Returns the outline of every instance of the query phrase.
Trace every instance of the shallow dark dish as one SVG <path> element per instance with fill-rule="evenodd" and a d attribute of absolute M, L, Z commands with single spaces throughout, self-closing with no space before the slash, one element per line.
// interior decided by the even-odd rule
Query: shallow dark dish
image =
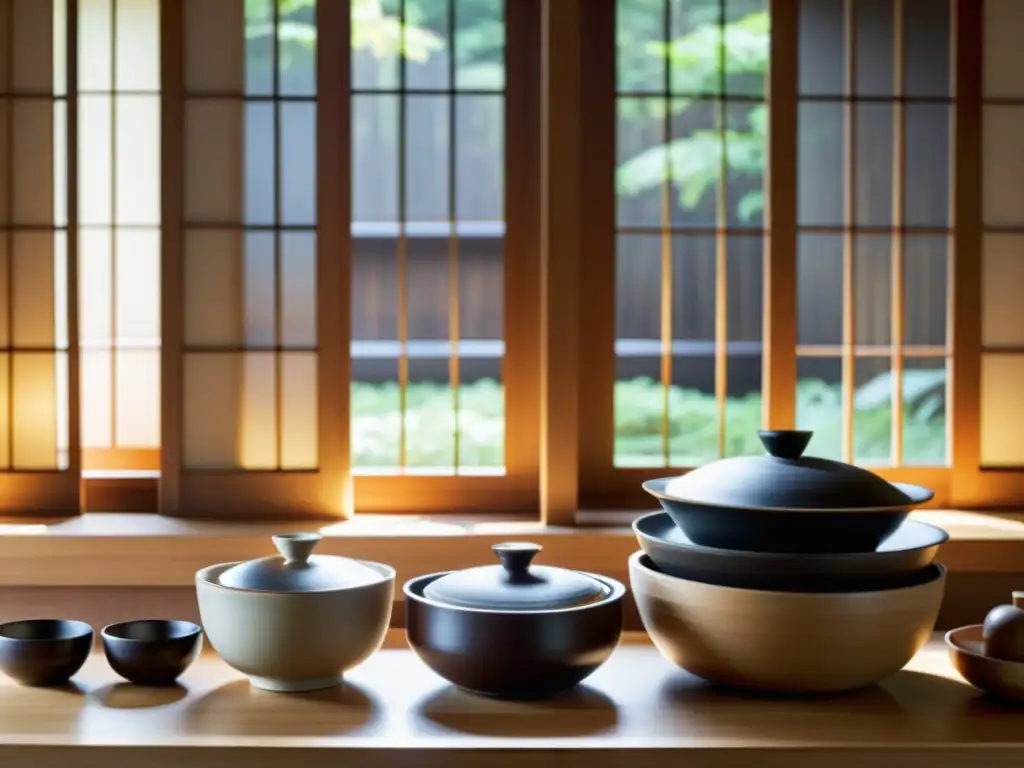
<path fill-rule="evenodd" d="M 949 631 L 945 636 L 950 661 L 954 667 L 966 681 L 977 688 L 1007 700 L 1024 704 L 1024 662 L 1012 662 L 985 656 L 983 649 L 982 625 L 969 625 Z"/>
<path fill-rule="evenodd" d="M 622 629 L 621 602 L 626 588 L 618 581 L 591 574 L 568 572 L 594 581 L 601 591 L 590 600 L 574 605 L 533 610 L 516 607 L 489 609 L 455 605 L 424 597 L 424 589 L 455 572 L 442 572 L 415 578 L 405 584 L 406 627 L 409 644 L 421 659 L 435 672 L 458 687 L 477 694 L 506 699 L 545 699 L 567 692 L 595 671 L 609 656 L 617 645 Z"/>
<path fill-rule="evenodd" d="M 711 462 L 680 476 L 648 480 L 643 485 L 691 541 L 702 546 L 756 552 L 797 553 L 829 553 L 872 552 L 901 525 L 914 507 L 931 499 L 934 492 L 920 486 L 889 482 L 865 469 L 837 461 L 801 456 L 812 433 L 797 431 L 763 431 L 758 433 L 769 455 L 736 457 Z"/>
<path fill-rule="evenodd" d="M 199 625 L 185 621 L 151 619 L 125 622 L 108 625 L 101 630 L 101 640 L 108 663 L 117 674 L 138 685 L 153 686 L 172 685 L 197 657 L 202 647 L 202 634 Z"/>
<path fill-rule="evenodd" d="M 73 620 L 33 619 L 11 622 L 0 625 L 0 671 L 21 684 L 34 686 L 61 685 L 67 683 L 82 667 L 89 655 L 93 640 L 93 629 L 88 623 Z"/>
<path fill-rule="evenodd" d="M 706 547 L 693 543 L 665 512 L 654 512 L 634 520 L 633 529 L 640 545 L 662 572 L 682 578 L 701 580 L 742 587 L 786 588 L 788 584 L 805 585 L 808 579 L 825 578 L 853 589 L 869 588 L 876 583 L 883 583 L 898 575 L 919 572 L 933 561 L 940 547 L 949 537 L 945 530 L 914 520 L 907 520 L 872 552 L 828 553 L 794 553 L 754 552 Z"/>

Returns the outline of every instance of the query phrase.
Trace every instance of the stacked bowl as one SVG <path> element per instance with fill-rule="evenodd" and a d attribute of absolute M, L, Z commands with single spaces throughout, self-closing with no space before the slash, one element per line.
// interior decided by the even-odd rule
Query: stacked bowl
<path fill-rule="evenodd" d="M 943 596 L 946 569 L 932 561 L 948 535 L 939 528 L 907 518 L 912 509 L 933 497 L 929 489 L 907 484 L 891 483 L 865 469 L 840 462 L 803 456 L 812 433 L 804 431 L 761 431 L 759 435 L 768 455 L 730 458 L 710 463 L 681 476 L 648 481 L 644 487 L 665 510 L 636 519 L 633 527 L 642 549 L 630 558 L 631 585 L 643 623 L 662 654 L 686 670 L 711 682 L 743 688 L 789 693 L 837 692 L 872 684 L 900 670 L 923 645 L 933 630 Z"/>

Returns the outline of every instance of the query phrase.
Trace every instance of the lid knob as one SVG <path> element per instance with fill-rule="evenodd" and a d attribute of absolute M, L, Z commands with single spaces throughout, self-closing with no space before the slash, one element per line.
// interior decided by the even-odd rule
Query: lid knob
<path fill-rule="evenodd" d="M 529 578 L 529 566 L 535 555 L 541 551 L 542 547 L 536 544 L 527 542 L 507 542 L 493 545 L 492 550 L 497 556 L 511 580 L 521 580 Z"/>
<path fill-rule="evenodd" d="M 777 458 L 797 460 L 801 457 L 814 432 L 807 430 L 759 430 L 758 435 L 766 451 L 772 456 Z"/>
<path fill-rule="evenodd" d="M 274 535 L 272 539 L 277 549 L 285 559 L 287 564 L 305 564 L 316 546 L 323 537 L 318 533 L 290 533 Z"/>

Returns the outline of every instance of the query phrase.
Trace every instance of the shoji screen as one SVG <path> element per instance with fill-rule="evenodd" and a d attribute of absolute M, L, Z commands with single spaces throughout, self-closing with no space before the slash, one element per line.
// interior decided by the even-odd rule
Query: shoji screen
<path fill-rule="evenodd" d="M 342 94 L 329 88 L 341 82 L 345 23 L 327 24 L 323 17 L 342 16 L 309 3 L 287 4 L 266 0 L 187 0 L 181 4 L 165 4 L 166 47 L 181 50 L 181 62 L 165 57 L 165 108 L 181 135 L 175 145 L 165 147 L 164 169 L 180 168 L 180 176 L 166 183 L 165 227 L 175 229 L 164 258 L 164 394 L 163 511 L 183 514 L 222 515 L 341 514 L 346 494 L 345 424 L 348 402 L 342 361 L 347 328 L 341 319 L 346 293 L 338 266 L 343 256 L 337 237 L 344 207 L 333 193 L 344 170 L 325 163 L 318 128 L 318 92 L 327 92 L 335 109 Z M 332 66 L 317 68 L 325 36 L 318 28 L 338 37 L 326 51 Z M 328 152 L 339 158 L 335 145 L 346 137 L 330 135 Z M 181 72 L 182 82 L 166 81 Z M 318 82 L 324 69 L 330 82 Z"/>
<path fill-rule="evenodd" d="M 70 117 L 68 107 L 67 44 L 68 15 L 64 0 L 3 0 L 0 4 L 0 513 L 78 512 L 77 366 L 72 353 L 74 249 L 69 242 L 68 175 L 75 162 L 69 156 Z"/>

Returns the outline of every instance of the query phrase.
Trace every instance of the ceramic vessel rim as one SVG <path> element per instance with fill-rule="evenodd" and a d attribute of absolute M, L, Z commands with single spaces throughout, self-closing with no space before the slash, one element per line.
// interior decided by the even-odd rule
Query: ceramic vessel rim
<path fill-rule="evenodd" d="M 388 565 L 372 561 L 349 558 L 376 572 L 379 578 L 369 582 L 312 590 L 265 590 L 228 586 L 212 579 L 229 568 L 249 561 L 239 561 L 223 563 L 207 566 L 196 572 L 195 577 L 196 583 L 200 582 L 207 586 L 233 593 L 290 597 L 305 595 L 345 593 L 371 588 L 387 582 L 393 582 L 396 575 L 395 569 Z"/>
<path fill-rule="evenodd" d="M 684 548 L 690 551 L 706 553 L 712 555 L 727 555 L 732 554 L 745 558 L 753 558 L 769 560 L 782 558 L 805 557 L 804 553 L 784 553 L 747 550 L 726 550 L 690 542 Z M 632 526 L 635 536 L 673 548 L 683 548 L 680 544 L 665 540 L 641 530 L 639 526 L 642 520 L 664 515 L 668 518 L 668 513 L 662 510 L 644 514 L 634 520 Z M 866 553 L 850 552 L 805 555 L 814 559 L 821 557 L 826 558 L 830 561 L 850 559 L 861 559 L 866 556 L 892 554 L 893 552 L 875 552 Z M 946 530 L 938 526 L 916 520 L 909 521 L 940 533 L 938 540 L 919 549 L 943 545 L 951 537 Z M 912 550 L 895 550 L 896 553 Z"/>
<path fill-rule="evenodd" d="M 24 643 L 52 643 L 73 641 L 92 636 L 95 631 L 91 624 L 80 620 L 68 619 L 35 618 L 31 619 L 19 619 L 0 623 L 0 641 Z M 69 624 L 75 627 L 77 633 L 67 637 L 57 638 L 26 638 L 10 637 L 3 634 L 3 629 L 10 625 L 37 622 L 52 622 L 50 621 Z"/>
<path fill-rule="evenodd" d="M 193 638 L 202 632 L 201 626 L 188 620 L 178 619 L 142 618 L 109 623 L 101 628 L 100 633 L 102 637 L 118 641 L 143 644 L 162 643 Z M 152 639 L 130 638 L 112 634 L 108 631 L 115 627 L 145 622 L 171 623 L 188 626 L 188 630 L 185 634 L 156 640 Z"/>
<path fill-rule="evenodd" d="M 621 600 L 625 594 L 626 588 L 622 583 L 609 577 L 583 571 L 576 571 L 597 581 L 609 590 L 600 600 L 578 605 L 551 608 L 518 610 L 498 608 L 487 608 L 464 606 L 433 600 L 412 591 L 412 587 L 425 586 L 433 581 L 456 571 L 452 570 L 418 576 L 406 581 L 403 587 L 403 593 L 407 599 L 430 606 L 450 610 L 477 614 L 510 616 L 531 615 L 565 614 L 588 610 Z"/>
<path fill-rule="evenodd" d="M 892 513 L 910 510 L 931 500 L 934 496 L 934 491 L 919 485 L 907 483 L 890 483 L 906 493 L 921 492 L 921 497 L 902 505 L 875 507 L 857 507 L 803 508 L 760 506 L 742 506 L 727 504 L 710 504 L 667 494 L 655 487 L 658 483 L 664 485 L 679 476 L 667 476 L 647 480 L 642 483 L 643 490 L 653 497 L 668 501 L 714 509 L 731 509 L 748 511 L 821 514 L 842 513 Z"/>
<path fill-rule="evenodd" d="M 898 593 L 924 589 L 946 581 L 947 569 L 943 564 L 935 562 L 929 564 L 928 568 L 935 567 L 939 572 L 934 578 L 921 583 L 908 586 L 886 589 L 878 589 L 826 592 L 803 592 L 746 588 L 727 586 L 673 576 L 654 570 L 641 561 L 648 554 L 641 549 L 633 553 L 628 560 L 631 573 L 635 569 L 639 569 L 646 575 L 663 583 L 674 584 L 682 583 L 737 594 L 755 594 L 776 599 L 826 599 L 833 602 L 838 599 L 857 598 L 863 596 L 876 596 L 880 594 L 893 595 Z"/>
<path fill-rule="evenodd" d="M 978 629 L 979 633 L 983 629 L 981 624 L 961 626 L 950 630 L 943 636 L 947 647 L 955 652 L 977 659 L 994 666 L 1004 666 L 1005 668 L 1024 671 L 1024 662 L 1018 662 L 986 656 L 976 652 L 961 644 L 958 640 L 958 635 L 968 630 Z"/>

